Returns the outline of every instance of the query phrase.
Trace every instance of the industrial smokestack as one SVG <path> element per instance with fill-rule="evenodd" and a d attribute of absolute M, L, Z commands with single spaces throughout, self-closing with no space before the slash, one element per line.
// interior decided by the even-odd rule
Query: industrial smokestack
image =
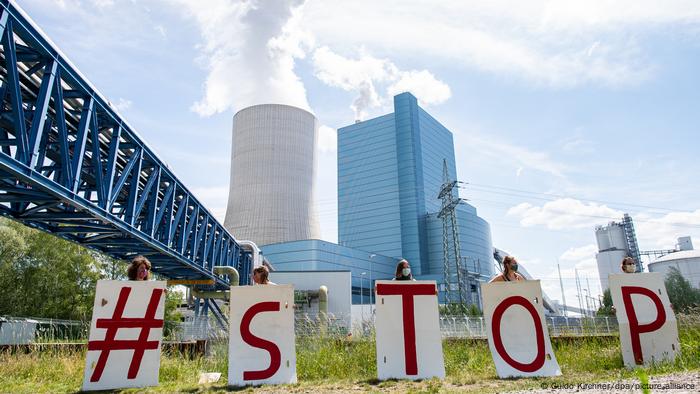
<path fill-rule="evenodd" d="M 232 152 L 229 197 L 225 221 L 225 228 L 238 239 L 246 239 L 261 245 L 298 240 L 320 238 L 320 231 L 313 198 L 316 161 L 315 148 L 318 132 L 318 125 L 315 116 L 304 110 L 291 106 L 275 104 L 262 104 L 242 109 L 233 118 Z"/>

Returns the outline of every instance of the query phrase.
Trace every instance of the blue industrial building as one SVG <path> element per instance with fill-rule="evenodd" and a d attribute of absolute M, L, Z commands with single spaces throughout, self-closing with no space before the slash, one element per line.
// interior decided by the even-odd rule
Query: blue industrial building
<path fill-rule="evenodd" d="M 272 244 L 262 246 L 261 249 L 266 259 L 274 265 L 275 270 L 284 271 L 351 271 L 352 300 L 353 304 L 368 304 L 374 301 L 371 297 L 371 283 L 377 280 L 392 279 L 394 275 L 397 259 L 390 257 L 347 247 L 325 241 L 312 239 Z"/>
<path fill-rule="evenodd" d="M 421 279 L 433 279 L 443 283 L 443 225 L 437 214 L 441 208 L 441 200 L 437 198 L 443 183 L 443 163 L 446 163 L 450 179 L 457 179 L 454 148 L 452 133 L 419 106 L 415 97 L 408 92 L 394 96 L 394 112 L 389 114 L 338 129 L 338 215 L 339 245 L 397 258 L 406 258 L 411 264 L 415 276 Z M 462 265 L 482 281 L 493 275 L 491 235 L 488 223 L 477 215 L 476 208 L 468 204 L 460 204 L 456 210 Z M 472 291 L 477 292 L 475 285 Z"/>
<path fill-rule="evenodd" d="M 368 303 L 373 281 L 393 278 L 397 261 L 403 257 L 410 261 L 415 278 L 435 280 L 440 284 L 442 302 L 444 287 L 443 222 L 437 215 L 441 208 L 441 200 L 437 198 L 443 182 L 443 162 L 452 180 L 457 178 L 452 133 L 419 106 L 415 97 L 408 92 L 395 96 L 393 113 L 338 129 L 338 208 L 339 244 L 318 240 L 305 240 L 265 245 L 261 247 L 266 259 L 278 270 L 287 271 L 351 270 L 353 303 Z M 481 281 L 493 276 L 493 253 L 489 224 L 477 215 L 476 208 L 468 204 L 459 204 L 456 211 L 462 266 Z M 475 284 L 471 290 L 478 296 L 478 290 Z"/>

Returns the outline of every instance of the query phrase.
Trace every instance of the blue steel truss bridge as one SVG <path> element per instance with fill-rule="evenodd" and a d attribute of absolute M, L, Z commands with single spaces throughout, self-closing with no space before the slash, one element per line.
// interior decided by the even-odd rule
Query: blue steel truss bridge
<path fill-rule="evenodd" d="M 33 227 L 80 244 L 121 260 L 127 260 L 138 254 L 145 255 L 152 263 L 154 272 L 171 279 L 214 281 L 212 285 L 201 290 L 226 289 L 230 286 L 228 277 L 213 274 L 213 266 L 236 267 L 243 282 L 249 277 L 252 258 L 183 184 L 143 140 L 13 1 L 0 0 L 0 84 L 0 214 Z"/>

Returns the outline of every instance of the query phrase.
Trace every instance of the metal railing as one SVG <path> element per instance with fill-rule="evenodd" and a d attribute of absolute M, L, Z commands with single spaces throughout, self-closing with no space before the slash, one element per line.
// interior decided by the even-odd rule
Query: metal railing
<path fill-rule="evenodd" d="M 557 317 L 545 317 L 548 328 L 550 337 L 583 336 L 601 336 L 616 335 L 619 330 L 616 318 L 612 317 Z M 487 338 L 486 323 L 483 317 L 463 316 L 440 316 L 440 325 L 441 333 L 443 338 Z"/>
<path fill-rule="evenodd" d="M 90 322 L 65 320 L 0 316 L 0 345 L 56 343 L 67 342 L 84 343 L 88 340 Z M 350 326 L 350 316 L 342 316 L 330 314 L 322 318 L 318 315 L 304 314 L 295 314 L 295 334 L 298 338 L 307 337 L 345 337 L 351 335 L 355 337 L 372 337 L 374 333 L 374 321 L 372 317 L 353 320 Z M 619 332 L 618 320 L 613 317 L 558 317 L 545 317 L 550 337 L 616 336 Z M 198 340 L 226 341 L 229 335 L 228 330 L 223 328 L 212 319 L 206 320 L 179 322 L 167 322 L 169 329 L 164 341 L 184 342 Z M 487 338 L 485 318 L 460 315 L 440 316 L 440 329 L 443 338 L 462 338 L 483 339 Z M 700 314 L 676 315 L 679 329 L 700 330 Z"/>

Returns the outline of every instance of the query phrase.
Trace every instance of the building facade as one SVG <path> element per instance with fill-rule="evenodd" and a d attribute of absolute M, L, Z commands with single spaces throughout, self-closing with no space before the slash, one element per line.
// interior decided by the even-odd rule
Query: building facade
<path fill-rule="evenodd" d="M 392 279 L 394 276 L 397 259 L 375 253 L 371 253 L 316 239 L 264 245 L 261 249 L 265 257 L 273 266 L 276 272 L 315 272 L 350 271 L 350 281 L 349 285 L 353 304 L 368 304 L 375 300 L 371 295 L 373 284 L 376 280 L 383 280 Z"/>
<path fill-rule="evenodd" d="M 443 232 L 442 219 L 436 217 L 441 208 L 441 201 L 438 197 L 443 183 L 443 162 L 452 181 L 457 179 L 454 148 L 452 133 L 418 105 L 416 98 L 408 92 L 394 96 L 394 112 L 389 114 L 338 129 L 338 229 L 339 245 L 396 258 L 406 258 L 410 263 L 415 276 L 441 281 L 444 270 Z M 476 208 L 468 204 L 460 204 L 456 211 L 462 264 L 483 281 L 493 275 L 493 253 L 489 224 L 477 215 Z"/>
<path fill-rule="evenodd" d="M 632 219 L 628 214 L 625 214 L 620 222 L 611 222 L 604 226 L 596 226 L 595 232 L 598 249 L 596 258 L 601 286 L 603 290 L 609 289 L 609 283 L 608 279 L 609 275 L 621 272 L 621 262 L 624 257 L 631 257 L 635 260 L 636 272 L 643 272 L 643 268 L 635 232 Z"/>
<path fill-rule="evenodd" d="M 259 245 L 306 239 L 320 238 L 320 231 L 314 201 L 315 153 L 318 125 L 315 116 L 304 110 L 291 106 L 275 104 L 263 104 L 242 109 L 233 117 L 232 151 L 229 198 L 224 227 L 239 240 L 250 240 Z"/>

